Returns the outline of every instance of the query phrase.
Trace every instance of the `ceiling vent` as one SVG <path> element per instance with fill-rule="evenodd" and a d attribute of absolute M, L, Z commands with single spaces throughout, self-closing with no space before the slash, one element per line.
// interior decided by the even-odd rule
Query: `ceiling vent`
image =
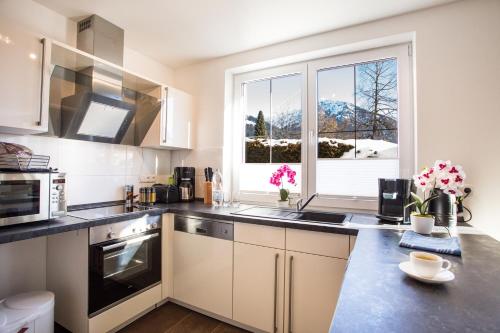
<path fill-rule="evenodd" d="M 92 25 L 92 21 L 90 17 L 86 19 L 79 22 L 78 23 L 78 31 L 79 33 L 85 30 L 90 28 Z"/>

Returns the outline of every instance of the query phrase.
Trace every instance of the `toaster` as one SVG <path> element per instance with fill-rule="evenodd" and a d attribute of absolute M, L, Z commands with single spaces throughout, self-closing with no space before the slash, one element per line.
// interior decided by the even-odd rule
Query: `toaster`
<path fill-rule="evenodd" d="M 172 203 L 179 202 L 179 190 L 177 186 L 172 185 L 154 184 L 153 187 L 155 188 L 156 194 L 156 203 Z"/>

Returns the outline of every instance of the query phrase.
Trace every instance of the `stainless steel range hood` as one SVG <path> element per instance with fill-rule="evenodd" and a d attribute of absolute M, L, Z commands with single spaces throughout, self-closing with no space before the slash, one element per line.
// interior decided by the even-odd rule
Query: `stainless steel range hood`
<path fill-rule="evenodd" d="M 123 72 L 111 66 L 99 64 L 79 69 L 74 72 L 64 68 L 56 68 L 52 77 L 66 78 L 71 77 L 74 82 L 74 94 L 60 99 L 60 115 L 53 117 L 60 125 L 57 132 L 58 136 L 66 138 L 91 141 L 122 144 L 139 145 L 147 131 L 161 109 L 161 102 L 149 96 L 123 86 Z M 123 67 L 124 30 L 96 15 L 93 15 L 77 23 L 77 48 L 120 67 Z M 141 120 L 141 124 L 137 122 L 136 118 Z"/>

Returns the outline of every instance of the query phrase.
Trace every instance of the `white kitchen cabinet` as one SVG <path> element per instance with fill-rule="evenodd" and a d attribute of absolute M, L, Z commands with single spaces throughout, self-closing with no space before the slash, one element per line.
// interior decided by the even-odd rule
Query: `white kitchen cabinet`
<path fill-rule="evenodd" d="M 284 273 L 285 251 L 277 249 L 235 242 L 234 245 L 234 269 L 233 302 L 233 320 L 267 332 L 283 332 L 283 309 L 284 287 Z"/>
<path fill-rule="evenodd" d="M 328 332 L 334 313 L 342 282 L 346 266 L 347 261 L 342 259 L 291 251 L 286 251 L 285 288 L 285 321 L 284 319 L 285 332 L 304 333 L 317 332 L 319 333 Z"/>
<path fill-rule="evenodd" d="M 48 103 L 51 65 L 50 64 L 50 41 L 43 39 L 38 35 L 18 28 L 18 25 L 12 23 L 7 20 L 0 20 L 0 133 L 29 134 L 48 132 Z"/>
<path fill-rule="evenodd" d="M 185 92 L 172 87 L 162 86 L 161 110 L 140 146 L 149 147 L 171 149 L 193 149 L 193 130 L 192 126 L 193 116 L 193 97 Z"/>
<path fill-rule="evenodd" d="M 188 304 L 227 318 L 232 318 L 233 241 L 226 240 L 178 231 L 174 231 L 173 240 L 174 245 L 173 254 L 173 298 Z"/>

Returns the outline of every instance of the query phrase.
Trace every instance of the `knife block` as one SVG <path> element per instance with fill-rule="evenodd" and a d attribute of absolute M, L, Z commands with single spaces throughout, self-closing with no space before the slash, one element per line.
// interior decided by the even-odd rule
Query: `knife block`
<path fill-rule="evenodd" d="M 206 181 L 204 184 L 204 204 L 208 205 L 212 205 L 212 182 Z"/>

